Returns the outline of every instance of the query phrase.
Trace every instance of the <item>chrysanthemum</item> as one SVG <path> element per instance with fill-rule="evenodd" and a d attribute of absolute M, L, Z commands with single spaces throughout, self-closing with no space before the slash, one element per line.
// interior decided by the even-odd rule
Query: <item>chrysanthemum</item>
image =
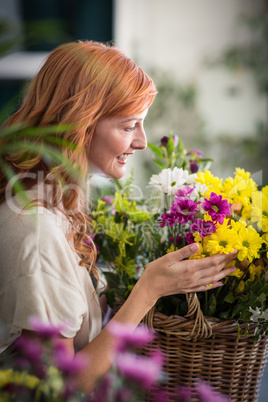
<path fill-rule="evenodd" d="M 250 173 L 246 172 L 242 169 L 237 168 L 235 172 L 235 178 L 230 177 L 226 179 L 223 183 L 222 188 L 222 194 L 227 200 L 233 204 L 240 204 L 243 206 L 249 205 L 252 193 L 256 191 L 257 189 L 256 183 L 250 178 Z"/>
<path fill-rule="evenodd" d="M 219 226 L 216 232 L 209 236 L 208 239 L 206 248 L 208 252 L 212 255 L 219 254 L 217 253 L 224 254 L 228 254 L 234 252 L 238 239 L 238 235 L 234 229 L 230 228 L 226 230 L 226 226 L 220 227 L 222 226 Z"/>
<path fill-rule="evenodd" d="M 159 189 L 160 191 L 169 195 L 174 195 L 180 187 L 186 184 L 194 184 L 196 176 L 195 174 L 191 174 L 186 170 L 179 168 L 175 167 L 172 171 L 169 167 L 168 169 L 164 169 L 157 175 L 152 175 L 151 179 L 150 179 L 149 183 Z"/>
<path fill-rule="evenodd" d="M 263 270 L 263 267 L 260 265 L 251 264 L 249 268 L 249 270 L 250 278 L 248 280 L 252 282 L 253 280 L 254 282 L 255 278 L 256 276 L 259 280 L 261 274 Z"/>
<path fill-rule="evenodd" d="M 216 227 L 215 223 L 211 221 L 207 221 L 200 219 L 195 219 L 191 225 L 190 228 L 193 232 L 199 232 L 200 236 L 203 238 L 208 235 L 210 235 L 216 231 Z"/>
<path fill-rule="evenodd" d="M 258 258 L 259 257 L 259 253 L 258 252 L 262 245 L 262 238 L 252 226 L 248 227 L 243 227 L 239 230 L 237 242 L 235 246 L 235 247 L 238 251 L 238 259 L 241 261 L 248 259 L 251 263 L 254 258 Z"/>
<path fill-rule="evenodd" d="M 216 193 L 212 192 L 209 199 L 205 198 L 204 202 L 202 204 L 202 208 L 211 216 L 213 221 L 216 221 L 222 224 L 225 217 L 229 215 L 231 215 L 230 205 L 227 200 L 223 200 L 221 195 L 217 195 Z"/>
<path fill-rule="evenodd" d="M 208 170 L 204 171 L 206 172 L 199 172 L 197 173 L 197 177 L 195 181 L 198 183 L 206 185 L 206 191 L 204 195 L 204 196 L 209 197 L 210 193 L 213 192 L 220 194 L 220 191 L 222 180 L 217 177 L 213 176 L 213 174 Z"/>
<path fill-rule="evenodd" d="M 261 192 L 255 192 L 252 197 L 251 219 L 253 223 L 257 222 L 258 229 L 263 231 L 264 232 L 268 232 L 268 186 L 265 186 L 262 190 Z"/>
<path fill-rule="evenodd" d="M 170 210 L 171 211 L 167 213 L 162 215 L 160 221 L 160 227 L 169 226 L 173 226 L 178 223 L 185 224 L 189 221 L 192 221 L 196 215 L 196 214 L 198 210 L 198 204 L 191 200 L 187 198 L 181 198 L 183 199 L 176 198 L 172 203 Z"/>

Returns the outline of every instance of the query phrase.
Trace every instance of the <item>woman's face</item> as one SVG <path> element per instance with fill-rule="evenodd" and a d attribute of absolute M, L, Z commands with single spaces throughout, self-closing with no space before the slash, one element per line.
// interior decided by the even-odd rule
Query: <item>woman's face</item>
<path fill-rule="evenodd" d="M 125 173 L 126 165 L 129 157 L 137 150 L 142 150 L 146 148 L 147 144 L 146 136 L 143 125 L 147 111 L 146 109 L 143 113 L 129 117 L 119 116 L 118 117 L 104 118 L 97 123 L 96 129 L 92 139 L 89 151 L 87 155 L 89 161 L 90 167 L 92 171 L 100 170 L 107 176 L 116 179 L 120 179 Z"/>

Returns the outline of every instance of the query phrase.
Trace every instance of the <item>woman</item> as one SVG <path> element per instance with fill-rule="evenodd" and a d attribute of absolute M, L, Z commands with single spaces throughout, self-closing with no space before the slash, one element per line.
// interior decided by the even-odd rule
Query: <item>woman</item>
<path fill-rule="evenodd" d="M 22 179 L 33 206 L 29 209 L 23 209 L 9 191 L 9 187 L 5 175 L 1 175 L 0 222 L 2 233 L 0 251 L 1 257 L 0 280 L 0 317 L 7 327 L 6 337 L 2 341 L 0 352 L 5 353 L 21 334 L 32 334 L 28 321 L 30 315 L 36 315 L 46 322 L 57 324 L 68 321 L 70 325 L 61 331 L 62 341 L 71 351 L 89 356 L 91 365 L 79 376 L 80 383 L 87 394 L 93 390 L 97 380 L 110 368 L 113 339 L 106 327 L 101 331 L 101 311 L 88 270 L 98 280 L 98 274 L 94 266 L 96 252 L 93 244 L 88 245 L 86 231 L 89 220 L 86 214 L 85 199 L 82 189 L 86 179 L 87 171 L 101 170 L 106 176 L 118 179 L 124 175 L 127 159 L 136 151 L 146 148 L 146 137 L 143 126 L 144 119 L 156 93 L 154 82 L 132 61 L 116 48 L 90 41 L 62 45 L 52 52 L 30 86 L 21 108 L 6 121 L 5 126 L 24 122 L 35 127 L 43 127 L 56 124 L 68 124 L 70 129 L 57 137 L 70 142 L 76 146 L 66 147 L 62 141 L 57 146 L 80 172 L 79 176 L 71 174 L 62 164 L 54 164 L 38 155 L 22 151 L 6 155 L 5 160 Z M 207 284 L 212 284 L 210 289 L 223 285 L 220 280 L 235 270 L 234 266 L 222 270 L 236 256 L 232 255 L 219 255 L 199 260 L 185 260 L 198 250 L 198 244 L 193 244 L 149 263 L 127 300 L 112 320 L 137 326 L 148 311 L 161 296 L 207 290 Z M 42 135 L 33 141 L 42 142 Z"/>

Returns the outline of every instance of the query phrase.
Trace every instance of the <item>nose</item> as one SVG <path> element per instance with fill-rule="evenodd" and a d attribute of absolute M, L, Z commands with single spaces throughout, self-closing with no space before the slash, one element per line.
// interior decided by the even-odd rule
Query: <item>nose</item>
<path fill-rule="evenodd" d="M 145 131 L 143 127 L 138 130 L 137 131 L 135 137 L 134 137 L 132 142 L 131 145 L 135 150 L 142 150 L 146 148 L 147 146 L 147 140 Z"/>

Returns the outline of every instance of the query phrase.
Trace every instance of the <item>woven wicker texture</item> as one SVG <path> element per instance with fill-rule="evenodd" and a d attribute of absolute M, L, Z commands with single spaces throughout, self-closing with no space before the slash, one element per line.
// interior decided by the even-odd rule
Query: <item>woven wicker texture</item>
<path fill-rule="evenodd" d="M 242 334 L 248 330 L 248 336 L 242 336 L 238 339 L 237 324 L 233 321 L 222 321 L 216 318 L 203 317 L 199 303 L 195 293 L 188 296 L 189 311 L 187 317 L 171 316 L 166 316 L 152 309 L 144 318 L 144 322 L 158 334 L 155 340 L 144 352 L 160 347 L 166 356 L 165 369 L 168 374 L 168 380 L 164 386 L 170 397 L 170 401 L 175 400 L 175 392 L 179 385 L 187 385 L 192 389 L 193 395 L 198 401 L 194 385 L 200 379 L 207 381 L 221 392 L 229 395 L 232 401 L 257 401 L 260 383 L 267 359 L 267 351 L 268 337 L 263 337 L 257 342 L 252 342 L 253 324 L 241 323 Z"/>

